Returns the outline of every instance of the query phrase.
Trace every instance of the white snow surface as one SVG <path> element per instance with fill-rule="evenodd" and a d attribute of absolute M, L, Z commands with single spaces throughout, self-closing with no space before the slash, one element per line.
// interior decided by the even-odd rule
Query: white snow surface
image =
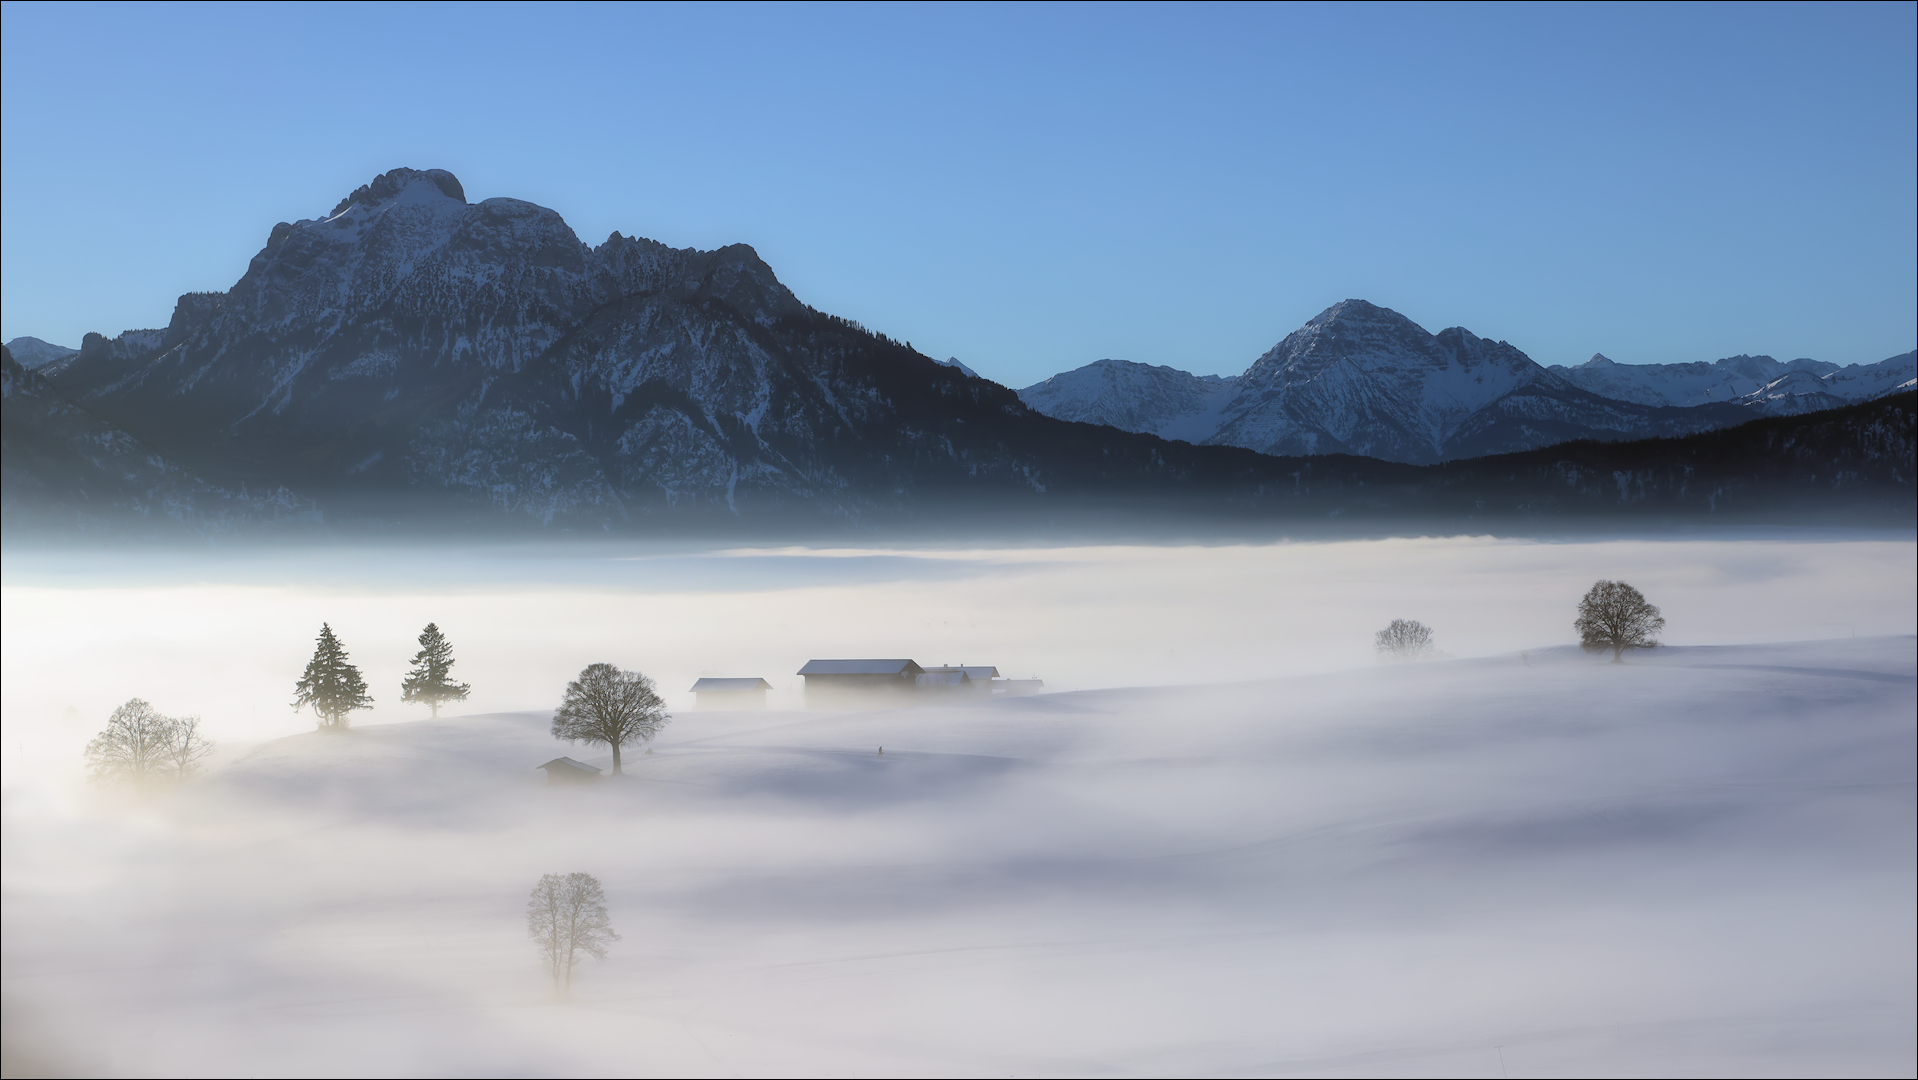
<path fill-rule="evenodd" d="M 7 567 L 4 975 L 8 1072 L 131 1075 L 1910 1075 L 1914 1068 L 1914 776 L 1918 638 L 1871 628 L 1911 624 L 1910 540 L 1812 541 L 1532 544 L 1433 540 L 1207 549 L 715 552 L 712 559 L 587 563 L 575 581 L 495 577 L 382 558 L 400 588 L 341 558 L 221 559 L 133 589 L 90 561 Z M 559 669 L 692 641 L 711 663 L 792 680 L 723 644 L 778 639 L 799 656 L 877 630 L 929 661 L 992 661 L 1018 675 L 1075 639 L 1113 675 L 1242 670 L 1395 612 L 1425 617 L 1454 651 L 1495 639 L 1473 617 L 1562 642 L 1568 601 L 1599 569 L 1635 580 L 1665 606 L 1677 644 L 1611 664 L 1566 645 L 1243 681 L 1053 693 L 971 707 L 842 712 L 680 713 L 623 777 L 580 788 L 546 787 L 534 767 L 562 753 L 608 768 L 604 749 L 555 743 L 546 710 L 496 710 L 241 744 L 230 737 L 214 774 L 136 806 L 84 793 L 23 745 L 60 727 L 36 706 L 45 693 L 125 695 L 122 675 L 78 655 L 81 640 L 125 659 L 163 708 L 250 678 L 257 647 L 286 652 L 278 624 L 328 610 L 385 701 L 416 626 L 436 610 L 480 696 L 524 664 Z M 557 1001 L 525 937 L 522 907 L 539 874 L 579 870 L 603 880 L 621 941 Z M 1686 642 L 1836 619 L 1819 641 L 1716 646 Z"/>

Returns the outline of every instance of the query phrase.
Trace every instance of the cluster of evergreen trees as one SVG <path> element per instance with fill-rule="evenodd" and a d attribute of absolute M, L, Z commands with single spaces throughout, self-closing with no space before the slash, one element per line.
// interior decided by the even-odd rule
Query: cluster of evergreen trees
<path fill-rule="evenodd" d="M 318 727 L 325 732 L 346 729 L 350 712 L 371 707 L 373 701 L 364 678 L 329 625 L 324 623 L 313 656 L 296 686 L 295 711 L 310 706 L 318 718 Z M 412 660 L 412 667 L 402 684 L 402 702 L 429 704 L 435 718 L 444 702 L 466 699 L 471 686 L 455 682 L 450 675 L 454 662 L 451 646 L 435 623 L 429 623 L 417 638 L 421 648 Z"/>

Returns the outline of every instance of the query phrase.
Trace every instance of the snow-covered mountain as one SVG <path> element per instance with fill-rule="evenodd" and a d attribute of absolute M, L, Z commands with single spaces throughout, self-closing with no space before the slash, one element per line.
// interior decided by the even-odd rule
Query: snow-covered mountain
<path fill-rule="evenodd" d="M 1583 364 L 1572 366 L 1555 365 L 1549 370 L 1577 386 L 1607 397 L 1653 405 L 1684 406 L 1733 401 L 1764 415 L 1795 414 L 1878 397 L 1911 387 L 1918 376 L 1918 352 L 1908 352 L 1873 364 L 1844 366 L 1805 358 L 1782 362 L 1768 356 L 1740 355 L 1706 363 L 1623 365 L 1597 354 Z"/>
<path fill-rule="evenodd" d="M 38 371 L 76 354 L 78 350 L 53 344 L 34 337 L 23 336 L 6 343 L 6 347 L 16 362 L 28 371 Z"/>
<path fill-rule="evenodd" d="M 1105 360 L 1020 390 L 1022 401 L 1049 415 L 1208 444 L 1239 446 L 1277 455 L 1351 453 L 1413 464 L 1532 448 L 1576 438 L 1633 438 L 1704 430 L 1749 418 L 1749 413 L 1721 405 L 1705 409 L 1681 409 L 1610 399 L 1582 390 L 1506 343 L 1488 341 L 1458 327 L 1433 335 L 1398 313 L 1357 299 L 1333 305 L 1290 335 L 1235 378 L 1201 377 L 1175 370 Z"/>
<path fill-rule="evenodd" d="M 1059 419 L 1098 424 L 1196 443 L 1203 443 L 1218 427 L 1221 413 L 1238 385 L 1238 377 L 1202 376 L 1169 367 L 1106 359 L 1060 374 L 1018 392 L 1024 402 L 1037 411 Z"/>

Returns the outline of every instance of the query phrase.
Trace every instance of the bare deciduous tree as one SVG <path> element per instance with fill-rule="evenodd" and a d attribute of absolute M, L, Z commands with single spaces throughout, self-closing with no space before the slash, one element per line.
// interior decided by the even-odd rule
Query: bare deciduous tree
<path fill-rule="evenodd" d="M 213 752 L 214 744 L 199 733 L 200 719 L 197 715 L 171 719 L 170 738 L 166 756 L 174 770 L 174 779 L 181 781 L 189 779 L 201 769 L 200 762 Z"/>
<path fill-rule="evenodd" d="M 172 718 L 161 714 L 144 700 L 134 698 L 113 711 L 107 727 L 88 744 L 85 753 L 94 781 L 125 784 L 144 795 L 160 779 L 186 780 L 198 771 L 200 761 L 212 752 L 213 744 L 198 733 L 199 717 Z"/>
<path fill-rule="evenodd" d="M 652 680 L 638 672 L 624 671 L 609 663 L 596 663 L 585 668 L 577 679 L 568 684 L 561 707 L 555 714 L 551 730 L 555 738 L 609 745 L 613 753 L 613 774 L 622 773 L 621 746 L 650 741 L 668 721 L 663 700 L 657 695 Z"/>
<path fill-rule="evenodd" d="M 1416 620 L 1394 619 L 1386 628 L 1375 635 L 1375 649 L 1381 660 L 1408 662 L 1426 657 L 1434 651 L 1431 629 Z"/>
<path fill-rule="evenodd" d="M 1659 644 L 1655 637 L 1665 623 L 1659 608 L 1649 603 L 1639 591 L 1624 582 L 1599 580 L 1578 604 L 1578 616 L 1574 624 L 1581 637 L 1581 648 L 1591 652 L 1612 651 L 1614 663 L 1622 663 L 1622 652 L 1628 649 L 1654 648 Z"/>
<path fill-rule="evenodd" d="M 555 979 L 555 990 L 563 993 L 569 990 L 572 971 L 580 952 L 604 960 L 608 944 L 621 938 L 611 927 L 601 883 L 589 874 L 576 872 L 567 875 L 545 874 L 534 887 L 527 909 L 528 931 Z"/>

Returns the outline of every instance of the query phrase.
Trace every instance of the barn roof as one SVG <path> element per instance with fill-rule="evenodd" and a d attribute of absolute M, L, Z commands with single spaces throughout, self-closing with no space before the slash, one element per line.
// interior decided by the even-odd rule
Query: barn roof
<path fill-rule="evenodd" d="M 932 671 L 918 675 L 915 679 L 915 684 L 920 687 L 948 687 L 968 685 L 971 681 L 964 669 L 948 669 L 946 670 Z"/>
<path fill-rule="evenodd" d="M 831 660 L 813 659 L 798 671 L 799 675 L 883 675 L 894 676 L 907 675 L 916 676 L 924 670 L 911 659 L 845 659 Z"/>
<path fill-rule="evenodd" d="M 690 690 L 695 693 L 708 692 L 736 692 L 772 689 L 771 684 L 762 678 L 718 678 L 704 677 L 697 680 Z"/>
<path fill-rule="evenodd" d="M 964 672 L 971 681 L 983 681 L 1000 677 L 998 669 L 994 666 L 966 665 L 943 665 L 939 666 L 929 666 L 924 669 L 927 673 L 937 673 Z"/>
<path fill-rule="evenodd" d="M 596 775 L 602 771 L 598 768 L 568 757 L 560 757 L 536 767 L 548 771 L 550 775 L 554 772 Z"/>

